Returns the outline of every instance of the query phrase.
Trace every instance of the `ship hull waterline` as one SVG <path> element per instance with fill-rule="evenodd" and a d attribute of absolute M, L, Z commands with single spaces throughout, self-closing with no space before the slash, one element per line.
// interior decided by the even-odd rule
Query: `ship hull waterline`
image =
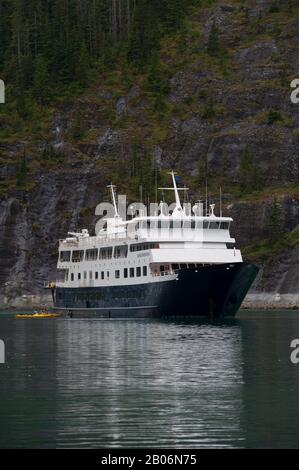
<path fill-rule="evenodd" d="M 236 263 L 205 266 L 194 269 L 180 269 L 177 279 L 136 285 L 70 288 L 57 287 L 53 293 L 55 310 L 66 316 L 74 318 L 78 317 L 111 319 L 116 318 L 178 317 L 207 317 L 211 318 L 226 317 L 232 317 L 236 315 L 259 270 L 254 264 L 246 263 Z"/>

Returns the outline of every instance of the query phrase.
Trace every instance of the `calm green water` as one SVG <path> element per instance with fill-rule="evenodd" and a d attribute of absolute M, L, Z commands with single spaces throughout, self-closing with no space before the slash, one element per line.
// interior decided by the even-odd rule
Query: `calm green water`
<path fill-rule="evenodd" d="M 299 312 L 245 312 L 238 319 L 224 322 L 182 321 L 147 321 L 47 320 L 18 320 L 0 313 L 0 338 L 6 342 L 6 365 L 0 365 L 0 448 L 18 447 L 51 448 L 73 448 L 126 447 L 212 448 L 299 447 L 299 366 L 290 362 L 290 341 L 299 337 Z"/>

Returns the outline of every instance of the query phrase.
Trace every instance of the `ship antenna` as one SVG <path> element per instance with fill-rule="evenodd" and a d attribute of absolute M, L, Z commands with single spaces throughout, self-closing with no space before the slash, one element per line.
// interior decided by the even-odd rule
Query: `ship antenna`
<path fill-rule="evenodd" d="M 220 217 L 222 217 L 222 188 L 220 185 Z"/>
<path fill-rule="evenodd" d="M 207 174 L 206 176 L 206 182 L 205 180 L 206 186 L 205 190 L 206 192 L 205 200 L 206 210 L 206 216 L 208 216 L 208 189 Z"/>
<path fill-rule="evenodd" d="M 114 208 L 115 213 L 115 217 L 119 217 L 118 211 L 116 203 L 115 193 L 114 189 L 117 187 L 115 186 L 111 183 L 111 184 L 107 186 L 111 191 L 111 195 Z"/>

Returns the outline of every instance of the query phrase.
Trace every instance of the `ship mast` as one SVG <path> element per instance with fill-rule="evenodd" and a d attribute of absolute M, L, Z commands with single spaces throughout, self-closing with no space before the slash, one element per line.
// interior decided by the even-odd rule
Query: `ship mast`
<path fill-rule="evenodd" d="M 172 170 L 169 174 L 172 176 L 173 186 L 172 188 L 158 188 L 161 190 L 169 190 L 174 191 L 175 195 L 175 198 L 176 206 L 173 212 L 173 215 L 175 215 L 180 212 L 182 212 L 182 208 L 179 193 L 179 191 L 187 191 L 190 189 L 185 187 L 183 188 L 178 188 L 177 185 L 175 177 L 176 173 L 173 171 Z"/>
<path fill-rule="evenodd" d="M 117 187 L 115 186 L 111 183 L 111 184 L 107 186 L 111 191 L 111 195 L 114 208 L 115 213 L 115 217 L 119 217 L 118 210 L 116 202 L 115 191 L 113 190 Z"/>

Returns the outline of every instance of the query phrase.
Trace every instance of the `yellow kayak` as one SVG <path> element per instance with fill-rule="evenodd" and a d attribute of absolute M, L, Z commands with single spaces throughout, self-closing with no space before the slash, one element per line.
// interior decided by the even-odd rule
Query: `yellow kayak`
<path fill-rule="evenodd" d="M 37 313 L 33 314 L 20 314 L 16 315 L 16 318 L 28 319 L 35 318 L 55 318 L 60 317 L 60 314 L 48 313 Z"/>

